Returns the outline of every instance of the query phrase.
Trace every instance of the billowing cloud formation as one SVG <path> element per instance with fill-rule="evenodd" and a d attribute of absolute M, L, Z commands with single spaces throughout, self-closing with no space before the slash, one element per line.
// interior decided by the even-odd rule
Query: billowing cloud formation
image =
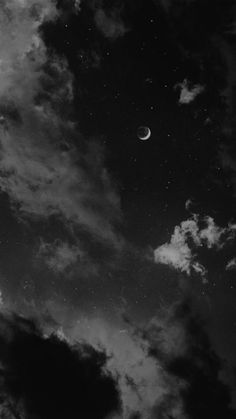
<path fill-rule="evenodd" d="M 187 273 L 189 276 L 192 270 L 200 274 L 205 278 L 206 271 L 203 265 L 198 262 L 193 254 L 188 241 L 189 236 L 193 238 L 195 244 L 200 245 L 199 241 L 197 224 L 195 220 L 188 220 L 182 222 L 180 226 L 176 226 L 173 234 L 171 237 L 170 243 L 163 244 L 154 251 L 155 262 L 169 265 L 180 271 Z"/>
<path fill-rule="evenodd" d="M 198 95 L 204 91 L 204 87 L 199 84 L 194 84 L 196 85 L 191 86 L 190 82 L 186 79 L 184 79 L 183 82 L 179 83 L 175 85 L 175 89 L 179 89 L 180 91 L 179 104 L 188 104 L 192 102 Z"/>
<path fill-rule="evenodd" d="M 156 263 L 160 263 L 168 265 L 189 275 L 190 275 L 192 271 L 201 275 L 204 281 L 206 280 L 206 268 L 196 260 L 197 258 L 196 249 L 204 246 L 209 249 L 212 248 L 219 250 L 236 237 L 236 227 L 234 224 L 230 224 L 225 228 L 217 226 L 212 217 L 206 217 L 202 220 L 198 215 L 193 215 L 191 218 L 185 221 L 181 222 L 180 226 L 176 226 L 169 242 L 158 247 L 154 252 L 154 258 Z"/>
<path fill-rule="evenodd" d="M 105 371 L 106 357 L 104 353 L 96 350 L 88 345 L 78 345 L 71 346 L 65 341 L 60 339 L 55 335 L 43 336 L 34 323 L 21 317 L 13 316 L 4 317 L 1 313 L 0 320 L 0 359 L 1 363 L 0 402 L 0 412 L 2 418 L 18 418 L 25 419 L 31 417 L 57 419 L 63 418 L 82 417 L 86 419 L 95 418 L 102 419 L 113 413 L 118 413 L 120 408 L 119 395 L 115 380 Z"/>
<path fill-rule="evenodd" d="M 0 155 L 0 189 L 8 194 L 18 216 L 40 219 L 56 216 L 71 229 L 77 230 L 82 228 L 100 240 L 112 242 L 116 245 L 120 243 L 113 229 L 113 222 L 119 220 L 119 200 L 104 166 L 103 150 L 97 143 L 85 142 L 69 115 L 73 100 L 73 78 L 64 61 L 48 53 L 39 33 L 42 23 L 58 15 L 55 2 L 43 0 L 21 2 L 13 0 L 3 3 L 0 12 L 0 55 L 1 59 L 0 86 L 0 112 L 1 116 Z"/>

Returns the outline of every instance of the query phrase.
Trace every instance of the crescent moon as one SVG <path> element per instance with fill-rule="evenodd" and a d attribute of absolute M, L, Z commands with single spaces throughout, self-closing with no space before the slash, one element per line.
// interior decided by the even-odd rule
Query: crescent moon
<path fill-rule="evenodd" d="M 151 132 L 150 128 L 147 127 L 147 134 L 144 136 L 140 136 L 140 138 L 139 136 L 140 140 L 144 141 L 149 139 L 151 136 Z"/>

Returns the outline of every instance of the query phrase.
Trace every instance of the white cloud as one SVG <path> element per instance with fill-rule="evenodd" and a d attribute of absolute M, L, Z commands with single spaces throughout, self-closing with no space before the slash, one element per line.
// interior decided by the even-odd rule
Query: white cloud
<path fill-rule="evenodd" d="M 83 340 L 91 344 L 96 348 L 105 348 L 109 358 L 107 364 L 107 368 L 118 380 L 123 410 L 123 417 L 128 418 L 136 412 L 140 412 L 143 417 L 152 417 L 156 407 L 160 406 L 167 398 L 169 401 L 167 411 L 171 417 L 174 411 L 181 411 L 181 398 L 179 393 L 184 385 L 181 381 L 171 377 L 163 367 L 161 362 L 157 359 L 149 355 L 150 340 L 152 339 L 153 345 L 162 351 L 166 350 L 171 355 L 173 340 L 178 339 L 178 344 L 183 343 L 181 354 L 184 354 L 184 334 L 181 329 L 181 325 L 174 324 L 172 320 L 172 327 L 168 330 L 167 325 L 161 318 L 157 320 L 157 323 L 153 320 L 149 331 L 149 324 L 146 331 L 142 329 L 140 334 L 132 325 L 114 324 L 109 320 L 102 317 L 86 317 L 80 316 L 78 321 L 68 330 L 69 336 L 72 341 Z M 182 416 L 172 416 L 177 418 Z"/>
<path fill-rule="evenodd" d="M 74 5 L 76 10 L 79 11 L 81 10 L 81 0 L 74 0 Z"/>
<path fill-rule="evenodd" d="M 43 21 L 56 18 L 58 12 L 55 2 L 46 0 L 22 1 L 11 0 L 3 3 L 0 12 L 0 113 L 1 117 L 0 138 L 0 188 L 9 195 L 11 202 L 18 217 L 45 219 L 53 215 L 59 217 L 64 224 L 77 231 L 82 227 L 99 240 L 111 242 L 116 246 L 120 246 L 121 242 L 113 227 L 120 217 L 120 208 L 119 199 L 104 165 L 103 150 L 98 144 L 84 140 L 74 124 L 67 116 L 73 100 L 73 78 L 63 60 L 49 54 L 38 32 L 39 27 Z"/>
<path fill-rule="evenodd" d="M 231 259 L 229 262 L 228 262 L 226 266 L 226 270 L 235 270 L 236 268 L 236 258 Z"/>
<path fill-rule="evenodd" d="M 192 102 L 198 95 L 204 91 L 204 86 L 197 84 L 191 86 L 190 82 L 186 79 L 184 79 L 183 82 L 179 83 L 174 86 L 175 89 L 179 89 L 180 91 L 179 104 L 188 104 Z"/>
<path fill-rule="evenodd" d="M 175 227 L 169 243 L 165 243 L 154 250 L 154 262 L 168 265 L 189 275 L 194 272 L 200 275 L 205 282 L 206 280 L 207 269 L 198 261 L 196 252 L 197 248 L 204 246 L 209 249 L 214 248 L 218 250 L 225 246 L 230 241 L 234 239 L 236 235 L 235 225 L 231 224 L 224 228 L 217 226 L 212 217 L 206 217 L 202 220 L 198 215 L 193 215 L 191 218 L 185 221 L 181 222 L 180 226 Z M 204 222 L 205 226 L 201 228 L 199 224 Z"/>
<path fill-rule="evenodd" d="M 157 248 L 154 252 L 154 258 L 156 263 L 160 263 L 169 265 L 176 269 L 186 273 L 188 275 L 190 275 L 192 270 L 199 274 L 205 279 L 206 272 L 205 268 L 195 260 L 196 258 L 195 254 L 193 254 L 192 250 L 188 242 L 188 238 L 191 237 L 196 246 L 200 245 L 199 233 L 197 223 L 195 219 L 190 219 L 182 222 L 180 226 L 176 226 L 173 233 L 171 237 L 170 243 L 166 243 Z"/>
<path fill-rule="evenodd" d="M 190 210 L 193 204 L 193 201 L 190 199 L 188 199 L 185 203 L 185 208 L 187 211 L 191 211 Z"/>
<path fill-rule="evenodd" d="M 227 241 L 231 236 L 233 234 L 234 236 L 234 229 L 231 225 L 231 227 L 222 228 L 216 225 L 213 218 L 211 217 L 206 217 L 205 219 L 206 225 L 207 223 L 206 227 L 199 231 L 199 236 L 201 240 L 202 243 L 205 243 L 208 248 L 210 248 L 215 247 L 219 249 L 223 247 L 225 245 L 224 236 Z"/>

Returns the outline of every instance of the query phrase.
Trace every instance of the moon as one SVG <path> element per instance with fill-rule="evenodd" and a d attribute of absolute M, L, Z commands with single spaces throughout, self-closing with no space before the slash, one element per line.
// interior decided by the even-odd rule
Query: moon
<path fill-rule="evenodd" d="M 143 141 L 148 140 L 151 136 L 151 131 L 149 127 L 145 126 L 140 126 L 137 130 L 137 135 L 139 139 Z"/>

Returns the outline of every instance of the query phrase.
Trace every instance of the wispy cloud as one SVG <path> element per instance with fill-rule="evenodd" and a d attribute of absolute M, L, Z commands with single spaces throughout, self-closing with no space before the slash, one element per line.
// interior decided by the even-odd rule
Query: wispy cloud
<path fill-rule="evenodd" d="M 102 3 L 98 5 L 97 4 L 93 5 L 94 13 L 94 17 L 95 23 L 97 27 L 106 38 L 112 41 L 124 36 L 128 32 L 129 28 L 126 25 L 122 18 L 122 6 L 113 6 L 108 9 L 103 8 Z"/>
<path fill-rule="evenodd" d="M 95 141 L 85 141 L 83 137 L 70 117 L 70 110 L 73 103 L 73 78 L 64 61 L 49 53 L 39 34 L 40 25 L 47 20 L 53 19 L 59 14 L 54 1 L 39 0 L 31 2 L 11 0 L 3 3 L 0 13 L 1 26 L 0 31 L 0 43 L 1 63 L 0 82 L 1 116 L 0 189 L 8 194 L 18 217 L 45 219 L 51 216 L 57 216 L 68 228 L 76 230 L 83 228 L 99 240 L 111 242 L 117 247 L 121 244 L 113 226 L 120 218 L 119 198 L 104 164 L 104 155 L 102 147 Z"/>
<path fill-rule="evenodd" d="M 225 245 L 234 239 L 236 235 L 236 224 L 230 224 L 226 227 L 220 227 L 216 225 L 214 219 L 208 216 L 202 219 L 196 214 L 189 219 L 174 228 L 174 232 L 171 237 L 170 242 L 163 244 L 154 250 L 154 259 L 156 263 L 160 263 L 168 265 L 189 275 L 194 272 L 200 275 L 205 282 L 206 280 L 207 269 L 197 260 L 197 255 L 196 250 L 201 247 L 205 247 L 209 249 L 214 248 L 218 250 L 222 249 Z"/>
<path fill-rule="evenodd" d="M 192 312 L 190 302 L 176 304 L 168 308 L 160 310 L 151 320 L 138 324 L 126 317 L 115 322 L 111 318 L 81 316 L 59 325 L 55 322 L 40 329 L 34 321 L 8 313 L 0 314 L 1 364 L 0 413 L 6 415 L 14 412 L 23 419 L 29 416 L 29 412 L 40 418 L 50 414 L 50 418 L 64 418 L 65 412 L 71 416 L 80 416 L 82 411 L 84 419 L 94 418 L 94 406 L 96 406 L 98 418 L 114 417 L 127 419 L 134 416 L 142 418 L 171 417 L 175 419 L 195 418 L 189 409 L 189 399 L 194 412 L 201 412 L 201 405 L 206 406 L 207 412 L 215 413 L 221 408 L 222 417 L 233 417 L 235 412 L 229 408 L 230 396 L 228 387 L 220 381 L 219 374 L 222 367 L 219 359 L 212 349 L 202 323 Z M 216 401 L 215 394 L 219 396 Z"/>
<path fill-rule="evenodd" d="M 108 355 L 107 369 L 117 378 L 120 392 L 123 410 L 123 417 L 127 418 L 135 416 L 143 418 L 170 417 L 176 419 L 193 418 L 194 414 L 189 414 L 189 397 L 193 403 L 194 412 L 199 410 L 199 405 L 207 399 L 208 411 L 217 412 L 221 405 L 225 416 L 230 412 L 229 399 L 223 397 L 216 401 L 213 395 L 219 390 L 219 396 L 224 386 L 218 377 L 221 367 L 220 362 L 217 362 L 217 375 L 215 369 L 217 356 L 213 351 L 201 321 L 191 311 L 190 302 L 185 303 L 178 303 L 168 308 L 160 310 L 152 319 L 139 325 L 125 316 L 122 326 L 107 319 L 90 317 L 80 318 L 68 331 L 69 338 L 77 340 L 82 338 L 96 348 L 105 348 Z M 199 392 L 196 388 L 201 388 L 205 390 Z M 229 393 L 229 389 L 225 386 L 225 390 Z M 196 387 L 197 382 L 201 387 Z"/>
<path fill-rule="evenodd" d="M 74 266 L 78 262 L 85 257 L 84 252 L 80 249 L 78 244 L 76 245 L 71 245 L 67 242 L 63 242 L 57 239 L 54 243 L 47 243 L 42 240 L 39 249 L 38 256 L 41 257 L 49 268 L 56 273 L 62 273 L 66 270 Z"/>
<path fill-rule="evenodd" d="M 157 320 L 153 319 L 151 323 L 141 328 L 137 327 L 127 320 L 119 328 L 119 324 L 115 325 L 107 319 L 97 317 L 97 318 L 80 317 L 74 326 L 68 332 L 71 338 L 76 340 L 82 338 L 96 348 L 100 347 L 105 348 L 109 359 L 107 363 L 107 368 L 114 376 L 118 377 L 118 381 L 123 409 L 123 417 L 127 418 L 135 414 L 141 417 L 155 417 L 155 410 L 165 405 L 165 414 L 171 416 L 175 411 L 182 412 L 182 402 L 180 393 L 185 384 L 168 373 L 165 368 L 162 358 L 162 351 L 165 351 L 172 360 L 172 353 L 173 341 L 178 341 L 179 348 L 182 344 L 182 353 L 184 353 L 184 344 L 185 336 L 182 330 L 182 325 L 174 322 L 170 325 L 167 320 L 166 315 Z M 152 356 L 150 347 L 159 349 L 158 358 Z M 165 402 L 169 399 L 169 403 Z"/>
<path fill-rule="evenodd" d="M 174 86 L 174 88 L 180 90 L 180 96 L 178 102 L 182 105 L 186 105 L 194 101 L 196 97 L 204 91 L 204 86 L 203 86 L 199 84 L 191 85 L 191 83 L 186 79 L 184 79 L 183 82 L 179 83 Z"/>

